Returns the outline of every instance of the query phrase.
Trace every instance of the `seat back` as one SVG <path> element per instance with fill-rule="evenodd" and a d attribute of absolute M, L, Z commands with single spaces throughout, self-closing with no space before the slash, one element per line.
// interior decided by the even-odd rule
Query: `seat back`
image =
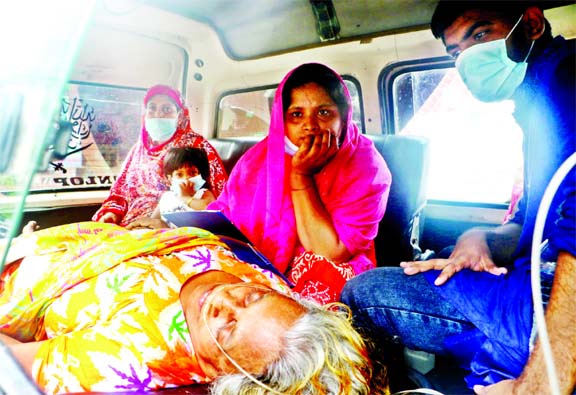
<path fill-rule="evenodd" d="M 419 240 L 422 220 L 422 211 L 426 198 L 426 185 L 429 156 L 427 139 L 419 136 L 387 135 L 367 135 L 374 143 L 376 148 L 384 158 L 392 174 L 392 184 L 385 214 L 379 226 L 379 231 L 375 241 L 376 255 L 378 266 L 396 266 L 400 261 L 417 259 L 421 252 L 418 244 Z M 243 137 L 241 138 L 216 138 L 208 140 L 218 152 L 229 174 L 240 157 L 261 139 L 256 137 Z"/>
<path fill-rule="evenodd" d="M 402 261 L 416 260 L 420 258 L 419 238 L 423 222 L 422 212 L 426 199 L 426 192 L 429 158 L 429 144 L 427 139 L 421 136 L 399 135 L 367 135 L 374 143 L 376 148 L 384 158 L 392 175 L 392 183 L 385 215 L 380 223 L 378 235 L 375 240 L 376 255 L 378 266 L 396 266 Z"/>
<path fill-rule="evenodd" d="M 228 174 L 232 171 L 232 169 L 240 157 L 250 148 L 263 139 L 261 137 L 238 137 L 234 138 L 214 138 L 207 141 L 215 148 L 219 155 Z"/>

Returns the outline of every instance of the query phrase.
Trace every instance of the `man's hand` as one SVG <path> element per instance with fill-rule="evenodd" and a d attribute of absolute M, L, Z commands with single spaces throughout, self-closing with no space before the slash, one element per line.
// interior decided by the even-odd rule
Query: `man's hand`
<path fill-rule="evenodd" d="M 510 395 L 514 394 L 516 380 L 504 380 L 497 383 L 488 386 L 476 385 L 473 388 L 475 394 L 480 395 Z"/>
<path fill-rule="evenodd" d="M 311 134 L 302 139 L 302 142 L 298 150 L 292 159 L 292 167 L 294 172 L 301 174 L 312 175 L 320 171 L 337 152 L 339 148 L 338 138 L 332 134 L 329 130 L 325 130 L 317 134 Z"/>
<path fill-rule="evenodd" d="M 486 233 L 482 230 L 472 230 L 465 233 L 459 238 L 454 250 L 448 259 L 433 259 L 425 261 L 403 262 L 399 265 L 404 269 L 404 274 L 411 275 L 431 270 L 441 270 L 440 274 L 436 279 L 434 285 L 442 285 L 452 276 L 463 269 L 469 269 L 475 271 L 485 271 L 495 275 L 499 275 L 507 273 L 507 268 L 496 266 L 491 257 L 490 251 L 486 242 Z"/>

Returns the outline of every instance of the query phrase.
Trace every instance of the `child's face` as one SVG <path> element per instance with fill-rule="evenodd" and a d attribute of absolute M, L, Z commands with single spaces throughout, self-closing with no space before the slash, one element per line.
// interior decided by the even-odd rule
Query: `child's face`
<path fill-rule="evenodd" d="M 196 166 L 192 165 L 185 165 L 173 171 L 169 178 L 171 179 L 186 180 L 193 177 L 198 176 L 199 172 Z"/>

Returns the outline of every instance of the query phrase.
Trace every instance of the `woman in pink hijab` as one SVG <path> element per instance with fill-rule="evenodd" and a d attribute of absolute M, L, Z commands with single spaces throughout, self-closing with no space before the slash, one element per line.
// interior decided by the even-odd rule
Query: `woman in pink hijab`
<path fill-rule="evenodd" d="M 161 194 L 168 189 L 166 181 L 162 171 L 163 159 L 171 148 L 180 147 L 199 147 L 206 151 L 210 165 L 210 177 L 208 181 L 213 193 L 218 197 L 228 177 L 217 151 L 200 135 L 191 130 L 188 110 L 179 92 L 171 87 L 163 85 L 155 85 L 149 89 L 145 95 L 141 136 L 126 157 L 122 169 L 102 206 L 93 216 L 94 221 L 113 223 L 126 226 L 139 217 L 150 216 L 157 205 Z"/>
<path fill-rule="evenodd" d="M 373 240 L 378 232 L 378 225 L 384 214 L 391 182 L 391 175 L 386 164 L 369 139 L 361 135 L 353 122 L 350 96 L 344 82 L 338 74 L 324 65 L 314 63 L 299 66 L 287 75 L 278 87 L 275 97 L 268 136 L 245 154 L 235 166 L 219 198 L 207 208 L 221 210 L 243 231 L 257 248 L 295 285 L 294 290 L 306 297 L 324 303 L 337 301 L 343 286 L 348 279 L 375 266 Z"/>

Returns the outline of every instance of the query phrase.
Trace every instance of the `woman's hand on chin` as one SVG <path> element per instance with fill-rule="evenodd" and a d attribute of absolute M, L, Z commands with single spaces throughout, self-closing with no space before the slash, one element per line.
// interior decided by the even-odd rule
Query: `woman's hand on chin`
<path fill-rule="evenodd" d="M 319 172 L 336 154 L 339 148 L 338 139 L 330 130 L 325 130 L 317 134 L 309 134 L 302 139 L 299 149 L 292 158 L 292 164 L 293 172 L 306 175 L 313 175 Z"/>

